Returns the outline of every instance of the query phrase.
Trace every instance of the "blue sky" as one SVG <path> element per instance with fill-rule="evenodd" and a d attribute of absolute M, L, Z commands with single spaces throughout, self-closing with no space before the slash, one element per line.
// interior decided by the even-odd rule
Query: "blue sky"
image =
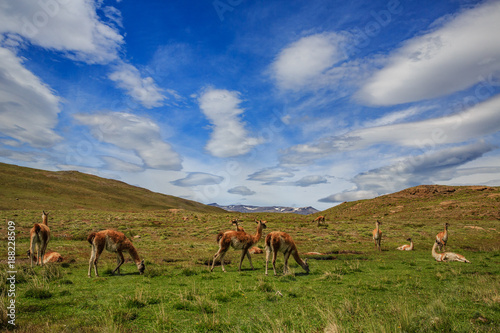
<path fill-rule="evenodd" d="M 204 203 L 303 206 L 325 209 L 342 202 L 370 198 L 421 184 L 500 185 L 500 1 L 268 1 L 234 0 L 180 1 L 0 0 L 0 162 L 50 170 L 78 170 Z"/>

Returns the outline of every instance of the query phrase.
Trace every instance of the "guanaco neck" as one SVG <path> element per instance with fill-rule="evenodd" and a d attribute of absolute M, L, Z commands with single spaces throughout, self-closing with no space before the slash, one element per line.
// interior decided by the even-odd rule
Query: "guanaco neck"
<path fill-rule="evenodd" d="M 257 232 L 253 238 L 254 242 L 253 242 L 254 244 L 258 242 L 260 239 L 262 235 L 263 225 L 261 222 L 258 225 Z"/>
<path fill-rule="evenodd" d="M 295 260 L 300 266 L 304 267 L 305 263 L 300 257 L 298 252 L 296 249 L 292 251 L 292 254 Z"/>
<path fill-rule="evenodd" d="M 130 255 L 133 259 L 136 264 L 137 265 L 141 263 L 140 257 L 139 257 L 138 253 L 135 248 L 132 244 L 130 244 L 128 250 L 128 251 Z"/>
<path fill-rule="evenodd" d="M 42 218 L 42 223 L 47 226 L 48 226 L 48 214 L 47 214 L 44 212 L 43 211 Z"/>
<path fill-rule="evenodd" d="M 436 260 L 440 260 L 441 256 L 441 254 L 437 253 L 436 250 L 438 246 L 439 245 L 435 242 L 432 249 L 432 255 Z"/>

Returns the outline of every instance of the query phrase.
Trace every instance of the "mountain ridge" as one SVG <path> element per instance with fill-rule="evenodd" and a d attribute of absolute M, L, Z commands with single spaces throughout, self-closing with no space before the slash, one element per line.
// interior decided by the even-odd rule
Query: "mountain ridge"
<path fill-rule="evenodd" d="M 218 207 L 230 212 L 249 213 L 293 213 L 303 215 L 308 215 L 316 213 L 320 211 L 310 206 L 304 207 L 298 207 L 298 208 L 282 206 L 264 206 L 242 205 L 219 205 L 216 203 L 212 203 L 208 206 Z"/>

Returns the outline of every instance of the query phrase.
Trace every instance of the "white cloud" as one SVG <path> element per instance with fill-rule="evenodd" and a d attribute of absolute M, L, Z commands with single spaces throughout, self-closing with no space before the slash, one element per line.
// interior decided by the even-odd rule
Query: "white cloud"
<path fill-rule="evenodd" d="M 244 186 L 238 186 L 228 190 L 227 192 L 231 194 L 236 194 L 244 196 L 250 196 L 256 194 L 256 192 L 249 189 L 248 187 Z"/>
<path fill-rule="evenodd" d="M 327 179 L 325 177 L 317 175 L 308 175 L 310 176 L 305 176 L 298 180 L 299 181 L 294 182 L 294 185 L 302 187 L 306 187 L 314 185 L 319 184 L 327 183 Z"/>
<path fill-rule="evenodd" d="M 197 99 L 201 110 L 214 127 L 210 139 L 205 148 L 212 155 L 218 157 L 232 157 L 247 154 L 254 146 L 264 143 L 262 139 L 250 136 L 239 117 L 245 111 L 238 106 L 241 102 L 238 92 L 233 92 L 226 90 L 209 88 Z"/>
<path fill-rule="evenodd" d="M 162 90 L 157 86 L 151 77 L 142 78 L 137 68 L 120 60 L 119 53 L 124 42 L 123 37 L 116 28 L 102 22 L 97 13 L 101 8 L 102 3 L 98 1 L 75 0 L 71 1 L 34 1 L 26 0 L 10 1 L 0 0 L 0 34 L 4 34 L 5 39 L 2 43 L 16 47 L 22 43 L 18 36 L 22 36 L 26 40 L 33 44 L 51 50 L 60 51 L 68 58 L 90 64 L 105 64 L 114 63 L 114 70 L 108 77 L 133 98 L 147 108 L 162 106 L 165 98 Z M 101 9 L 105 17 L 115 25 L 122 27 L 122 21 L 121 12 L 114 7 L 106 6 Z"/>
<path fill-rule="evenodd" d="M 177 186 L 186 187 L 196 186 L 203 185 L 216 185 L 221 183 L 224 179 L 223 177 L 201 172 L 191 172 L 184 178 L 173 181 L 171 183 Z"/>
<path fill-rule="evenodd" d="M 151 77 L 142 78 L 138 69 L 132 65 L 120 61 L 119 64 L 114 67 L 114 71 L 108 76 L 112 81 L 116 82 L 119 87 L 127 91 L 128 94 L 134 99 L 140 102 L 144 107 L 149 108 L 158 107 L 163 105 L 163 101 L 167 98 L 162 93 L 162 89 L 159 88 Z"/>
<path fill-rule="evenodd" d="M 304 37 L 291 44 L 281 51 L 271 66 L 272 74 L 280 88 L 284 89 L 297 90 L 314 83 L 317 78 L 322 75 L 335 64 L 344 59 L 345 55 L 340 46 L 345 40 L 344 36 L 334 33 L 322 33 Z"/>
<path fill-rule="evenodd" d="M 11 51 L 5 48 L 0 47 L 0 132 L 4 135 L 35 147 L 50 147 L 62 139 L 59 135 L 55 133 L 54 129 L 58 122 L 59 106 L 59 97 L 35 75 L 24 67 L 20 59 Z"/>
<path fill-rule="evenodd" d="M 480 141 L 469 145 L 449 148 L 409 157 L 399 162 L 356 175 L 351 181 L 356 185 L 356 189 L 332 195 L 319 200 L 322 202 L 337 202 L 367 199 L 380 195 L 396 192 L 406 188 L 423 184 L 431 184 L 444 182 L 471 172 L 478 173 L 479 171 L 483 172 L 498 173 L 500 168 L 496 167 L 484 168 L 474 170 L 462 169 L 460 167 L 483 156 L 483 155 L 497 148 L 490 144 Z"/>
<path fill-rule="evenodd" d="M 434 149 L 441 145 L 465 142 L 472 139 L 480 138 L 500 131 L 500 94 L 463 112 L 443 117 L 413 122 L 366 128 L 352 131 L 340 136 L 325 137 L 313 144 L 303 144 L 294 146 L 286 150 L 281 159 L 282 164 L 286 165 L 301 164 L 308 164 L 316 160 L 339 152 L 356 150 L 383 143 L 398 146 L 413 147 L 423 149 Z"/>
<path fill-rule="evenodd" d="M 329 196 L 325 198 L 320 199 L 319 202 L 323 202 L 334 203 L 339 202 L 354 201 L 366 199 L 370 199 L 379 196 L 378 192 L 373 191 L 357 190 L 353 190 L 351 191 L 347 191 Z"/>
<path fill-rule="evenodd" d="M 106 162 L 107 165 L 107 169 L 115 171 L 128 172 L 139 172 L 144 170 L 143 167 L 136 164 L 131 163 L 123 161 L 123 160 L 110 156 L 99 156 Z"/>
<path fill-rule="evenodd" d="M 0 0 L 0 34 L 17 34 L 34 44 L 46 48 L 64 52 L 68 57 L 89 63 L 108 63 L 118 58 L 118 51 L 123 43 L 123 37 L 113 28 L 101 22 L 96 12 L 101 3 L 97 2 L 84 0 L 62 1 Z"/>
<path fill-rule="evenodd" d="M 375 127 L 389 125 L 397 123 L 401 123 L 408 120 L 410 118 L 420 114 L 425 111 L 429 110 L 431 107 L 411 107 L 407 109 L 389 113 L 375 120 L 366 122 L 363 125 L 366 127 Z"/>
<path fill-rule="evenodd" d="M 283 180 L 285 178 L 293 177 L 294 175 L 293 173 L 283 168 L 268 168 L 261 170 L 252 174 L 248 176 L 248 180 L 251 180 L 265 182 L 275 182 Z"/>
<path fill-rule="evenodd" d="M 117 146 L 123 149 L 133 149 L 148 167 L 156 169 L 173 170 L 182 170 L 181 157 L 172 149 L 171 145 L 165 142 L 161 139 L 159 126 L 149 119 L 137 116 L 132 114 L 119 112 L 107 112 L 109 113 L 89 114 L 77 114 L 73 117 L 82 124 L 92 127 L 92 133 L 97 139 Z"/>
<path fill-rule="evenodd" d="M 375 105 L 391 105 L 428 99 L 446 95 L 454 92 L 463 90 L 486 79 L 493 73 L 500 70 L 500 40 L 497 35 L 500 30 L 500 2 L 491 0 L 472 9 L 466 10 L 449 19 L 436 30 L 410 40 L 388 57 L 386 66 L 376 73 L 360 90 L 358 94 L 362 101 Z"/>

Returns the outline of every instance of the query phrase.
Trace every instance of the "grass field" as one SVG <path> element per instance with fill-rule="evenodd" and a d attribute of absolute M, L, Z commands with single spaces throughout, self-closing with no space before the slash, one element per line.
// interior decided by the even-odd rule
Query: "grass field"
<path fill-rule="evenodd" d="M 500 229 L 499 220 L 488 215 L 471 217 L 464 215 L 452 221 L 426 213 L 410 219 L 380 213 L 384 235 L 381 254 L 377 252 L 371 239 L 371 230 L 375 227 L 373 216 L 335 218 L 333 211 L 328 212 L 327 224 L 319 227 L 312 222 L 313 217 L 290 214 L 246 214 L 195 212 L 172 210 L 143 210 L 133 212 L 71 209 L 49 211 L 49 220 L 52 236 L 48 249 L 62 253 L 65 261 L 31 269 L 25 254 L 29 243 L 28 234 L 33 223 L 41 221 L 41 210 L 4 210 L 0 218 L 16 221 L 16 325 L 18 332 L 326 332 L 498 332 L 500 328 Z M 250 270 L 248 261 L 244 259 L 242 272 L 238 272 L 239 251 L 230 250 L 226 258 L 232 262 L 226 265 L 227 274 L 218 265 L 211 274 L 207 266 L 218 247 L 214 239 L 217 233 L 231 228 L 229 220 L 234 217 L 240 217 L 247 232 L 255 233 L 255 218 L 268 220 L 265 233 L 276 230 L 287 231 L 296 241 L 300 252 L 321 252 L 327 255 L 308 255 L 311 271 L 308 275 L 290 258 L 291 274 L 282 275 L 283 256 L 278 257 L 278 276 L 264 276 L 265 255 L 253 255 L 254 271 Z M 115 265 L 115 256 L 105 251 L 99 263 L 101 278 L 87 278 L 90 245 L 86 241 L 87 233 L 107 228 L 120 230 L 133 239 L 140 256 L 146 260 L 146 273 L 140 276 L 128 256 L 120 277 L 109 274 Z M 430 253 L 435 234 L 442 230 L 444 222 L 451 223 L 447 250 L 463 254 L 472 264 L 435 262 Z M 3 329 L 12 329 L 7 322 L 7 308 L 6 283 L 2 289 L 1 324 Z M 394 250 L 412 236 L 416 251 L 402 252 Z M 0 228 L 2 239 L 6 240 L 7 226 L 5 221 Z M 6 241 L 2 241 L 0 251 L 7 254 Z M 2 272 L 6 275 L 6 261 L 2 259 Z M 262 238 L 257 246 L 264 247 Z M 348 203 L 350 208 L 360 203 Z"/>

